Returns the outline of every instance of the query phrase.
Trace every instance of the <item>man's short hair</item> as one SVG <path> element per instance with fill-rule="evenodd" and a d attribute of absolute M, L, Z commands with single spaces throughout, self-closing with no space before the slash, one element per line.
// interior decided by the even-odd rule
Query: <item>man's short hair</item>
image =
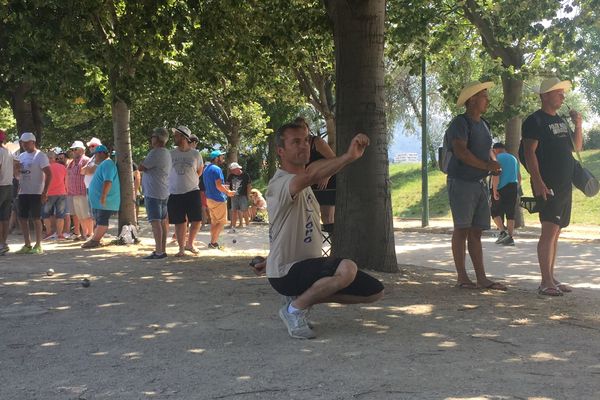
<path fill-rule="evenodd" d="M 168 141 L 169 135 L 169 133 L 167 129 L 163 127 L 157 127 L 153 129 L 152 134 L 151 136 L 156 137 L 160 142 L 164 144 Z"/>
<path fill-rule="evenodd" d="M 304 126 L 294 122 L 290 123 L 287 123 L 283 125 L 276 131 L 275 136 L 275 143 L 276 147 L 279 147 L 284 148 L 284 141 L 283 136 L 286 130 L 291 129 L 304 129 Z"/>
<path fill-rule="evenodd" d="M 496 142 L 498 143 L 494 143 L 492 147 L 494 149 L 505 149 L 505 145 L 501 142 Z"/>

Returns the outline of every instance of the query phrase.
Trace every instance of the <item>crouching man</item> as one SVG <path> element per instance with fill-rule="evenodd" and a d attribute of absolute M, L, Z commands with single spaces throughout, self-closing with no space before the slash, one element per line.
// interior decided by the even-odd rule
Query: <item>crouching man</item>
<path fill-rule="evenodd" d="M 315 304 L 332 302 L 344 304 L 369 303 L 379 300 L 383 296 L 384 288 L 380 281 L 359 270 L 355 262 L 349 259 L 321 257 L 322 241 L 319 206 L 310 187 L 324 178 L 335 174 L 345 166 L 361 157 L 369 143 L 368 136 L 358 133 L 352 140 L 346 153 L 336 158 L 319 160 L 306 168 L 310 153 L 309 137 L 304 127 L 296 124 L 285 124 L 277 132 L 275 138 L 276 150 L 282 164 L 268 184 L 267 200 L 270 228 L 270 252 L 267 262 L 254 266 L 257 273 L 265 269 L 270 283 L 276 291 L 287 297 L 288 301 L 279 311 L 279 315 L 285 324 L 290 335 L 295 338 L 306 339 L 315 337 L 315 333 L 309 325 L 306 315 L 307 310 Z"/>

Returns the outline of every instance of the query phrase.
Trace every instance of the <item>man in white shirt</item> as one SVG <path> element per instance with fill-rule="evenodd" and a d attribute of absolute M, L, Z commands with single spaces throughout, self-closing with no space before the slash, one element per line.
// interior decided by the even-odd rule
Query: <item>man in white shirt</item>
<path fill-rule="evenodd" d="M 270 283 L 275 290 L 289 299 L 279 312 L 291 337 L 305 339 L 316 337 L 306 318 L 306 311 L 315 304 L 333 302 L 345 304 L 367 303 L 377 301 L 383 296 L 384 288 L 380 281 L 358 269 L 356 263 L 349 259 L 321 257 L 322 245 L 319 206 L 310 187 L 326 177 L 334 175 L 345 166 L 360 158 L 369 144 L 368 136 L 358 133 L 352 140 L 347 152 L 339 157 L 319 160 L 306 167 L 310 154 L 309 137 L 303 126 L 296 124 L 287 124 L 278 129 L 275 140 L 277 153 L 282 165 L 270 181 L 267 191 L 269 222 L 270 253 L 266 265 L 266 273 Z M 261 267 L 256 265 L 255 270 L 259 271 Z"/>
<path fill-rule="evenodd" d="M 21 135 L 20 141 L 25 151 L 19 155 L 18 173 L 20 174 L 20 185 L 18 198 L 19 204 L 19 220 L 24 239 L 24 246 L 15 253 L 20 254 L 42 254 L 43 252 L 41 245 L 42 237 L 42 231 L 41 210 L 42 204 L 46 202 L 48 190 L 52 177 L 48 157 L 42 152 L 36 148 L 36 138 L 34 134 L 30 132 L 26 132 Z M 31 246 L 29 227 L 29 219 L 33 222 L 35 229 L 36 242 L 35 246 Z"/>

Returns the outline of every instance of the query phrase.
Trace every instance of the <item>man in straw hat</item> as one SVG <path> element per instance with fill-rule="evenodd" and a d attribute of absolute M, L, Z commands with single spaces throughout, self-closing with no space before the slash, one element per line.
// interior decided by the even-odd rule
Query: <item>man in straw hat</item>
<path fill-rule="evenodd" d="M 492 144 L 492 137 L 488 126 L 481 116 L 487 109 L 489 104 L 488 89 L 493 86 L 493 82 L 471 82 L 463 88 L 457 101 L 457 106 L 466 106 L 466 112 L 455 117 L 449 125 L 446 134 L 453 156 L 448 167 L 448 176 L 447 180 L 449 199 L 454 225 L 452 240 L 452 249 L 457 275 L 457 287 L 468 289 L 483 288 L 497 290 L 506 290 L 506 286 L 487 278 L 484 267 L 481 240 L 482 230 L 490 229 L 490 211 L 488 197 L 489 190 L 486 179 L 490 173 L 498 174 L 501 170 L 499 163 L 495 161 L 491 150 Z M 467 246 L 476 276 L 476 283 L 471 280 L 467 273 L 465 264 Z"/>
<path fill-rule="evenodd" d="M 570 117 L 575 126 L 575 131 L 572 138 L 568 123 L 558 115 L 558 110 L 562 106 L 566 93 L 571 87 L 571 81 L 560 81 L 556 76 L 542 81 L 538 91 L 541 101 L 541 108 L 526 118 L 522 126 L 523 145 L 526 165 L 530 174 L 533 193 L 542 204 L 539 215 L 542 229 L 537 249 L 542 281 L 537 292 L 542 295 L 557 296 L 573 290 L 566 284 L 562 283 L 555 277 L 554 270 L 558 240 L 561 229 L 569 225 L 571 212 L 572 196 L 572 180 L 575 163 L 572 153 L 574 144 L 579 151 L 582 147 L 582 116 L 574 110 L 570 110 Z"/>

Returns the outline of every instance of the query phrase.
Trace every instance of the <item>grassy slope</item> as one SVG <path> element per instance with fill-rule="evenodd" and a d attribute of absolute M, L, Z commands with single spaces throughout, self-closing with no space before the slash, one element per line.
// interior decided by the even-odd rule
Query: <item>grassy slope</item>
<path fill-rule="evenodd" d="M 390 169 L 390 176 L 392 187 L 392 197 L 393 213 L 394 217 L 413 218 L 421 218 L 421 177 L 420 164 L 391 164 Z M 450 218 L 446 187 L 446 176 L 438 170 L 428 172 L 429 182 L 428 186 L 430 215 L 431 218 Z M 580 224 L 600 224 L 600 194 L 593 198 L 587 198 L 578 190 L 574 188 L 572 222 Z M 582 153 L 584 165 L 592 171 L 596 177 L 600 177 L 600 150 L 589 150 Z M 531 192 L 528 173 L 522 168 L 523 180 L 523 188 L 525 195 L 530 196 Z M 537 222 L 537 214 L 531 216 L 525 211 L 525 218 L 527 222 Z"/>

